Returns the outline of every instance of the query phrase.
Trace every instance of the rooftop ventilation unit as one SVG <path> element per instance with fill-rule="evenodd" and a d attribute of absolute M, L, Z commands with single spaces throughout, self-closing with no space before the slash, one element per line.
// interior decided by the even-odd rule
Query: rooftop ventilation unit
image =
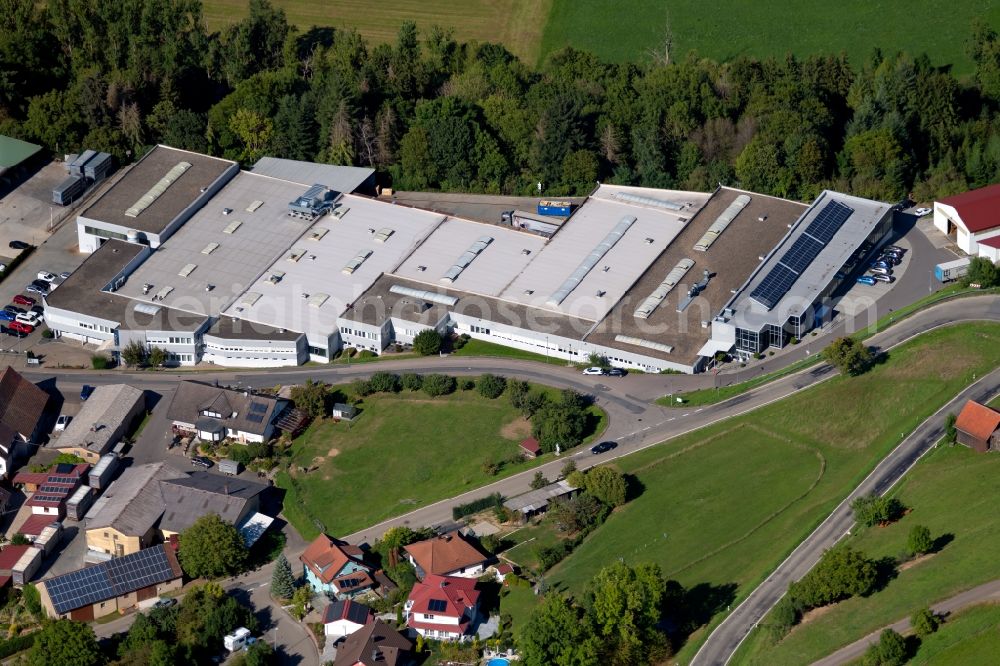
<path fill-rule="evenodd" d="M 157 300 L 161 301 L 165 299 L 173 290 L 173 286 L 166 286 L 162 288 L 154 295 L 152 300 L 156 301 Z"/>
<path fill-rule="evenodd" d="M 709 248 L 735 218 L 751 201 L 751 197 L 747 195 L 740 195 L 720 214 L 701 238 L 694 246 L 694 250 L 699 251 L 707 251 Z"/>
<path fill-rule="evenodd" d="M 635 222 L 637 218 L 633 216 L 625 216 L 590 253 L 578 267 L 549 298 L 548 303 L 553 306 L 559 306 L 566 298 L 582 281 L 593 268 L 604 256 L 624 235 Z"/>
<path fill-rule="evenodd" d="M 264 202 L 260 200 L 254 200 L 246 209 L 247 212 L 252 213 L 254 212 L 262 206 Z"/>
<path fill-rule="evenodd" d="M 125 216 L 135 218 L 151 205 L 165 192 L 168 187 L 185 173 L 192 166 L 190 163 L 182 161 L 170 169 L 164 177 L 162 178 L 152 187 L 134 204 L 125 211 Z"/>
<path fill-rule="evenodd" d="M 223 230 L 223 233 L 227 234 L 231 234 L 235 233 L 242 224 L 242 221 L 236 220 L 227 225 Z"/>
<path fill-rule="evenodd" d="M 211 255 L 219 247 L 219 243 L 211 242 L 200 252 L 206 255 Z"/>
<path fill-rule="evenodd" d="M 302 195 L 288 204 L 287 214 L 291 217 L 312 221 L 330 211 L 336 194 L 327 187 L 321 184 L 314 184 Z"/>
<path fill-rule="evenodd" d="M 615 335 L 615 341 L 620 343 L 643 347 L 663 352 L 668 354 L 672 352 L 673 347 L 669 345 L 636 337 L 623 335 Z"/>
<path fill-rule="evenodd" d="M 233 212 L 232 208 L 225 207 L 224 209 L 223 207 L 222 213 L 225 217 L 229 215 Z"/>
<path fill-rule="evenodd" d="M 343 267 L 342 273 L 346 275 L 351 275 L 362 265 L 367 258 L 371 256 L 373 252 L 370 250 L 362 250 Z"/>
<path fill-rule="evenodd" d="M 315 241 L 319 241 L 330 231 L 326 228 L 320 227 L 315 227 L 310 233 L 309 240 Z"/>
<path fill-rule="evenodd" d="M 240 300 L 241 304 L 247 307 L 251 307 L 261 298 L 262 294 L 257 292 L 246 292 Z"/>
<path fill-rule="evenodd" d="M 425 290 L 416 289 L 399 285 L 391 285 L 389 291 L 392 293 L 408 296 L 443 305 L 449 306 L 453 306 L 459 301 L 458 297 Z"/>
<path fill-rule="evenodd" d="M 295 248 L 289 253 L 288 260 L 292 262 L 298 262 L 306 253 L 305 249 L 299 248 Z"/>
<path fill-rule="evenodd" d="M 350 211 L 349 207 L 343 207 L 335 209 L 331 214 L 334 218 L 341 219 Z"/>
<path fill-rule="evenodd" d="M 187 277 L 197 268 L 197 264 L 189 263 L 184 266 L 179 273 L 179 277 Z"/>
<path fill-rule="evenodd" d="M 690 269 L 694 266 L 695 262 L 687 258 L 683 258 L 678 263 L 667 275 L 657 288 L 650 294 L 634 312 L 634 317 L 642 319 L 647 319 L 663 301 L 670 292 L 680 281 Z"/>
<path fill-rule="evenodd" d="M 667 200 L 625 192 L 616 192 L 611 196 L 625 202 L 660 208 L 673 211 L 679 211 L 684 209 L 687 204 L 683 204 Z"/>
<path fill-rule="evenodd" d="M 385 227 L 378 231 L 374 238 L 376 242 L 383 243 L 387 241 L 394 233 L 393 229 Z"/>
<path fill-rule="evenodd" d="M 269 284 L 275 285 L 279 283 L 282 279 L 284 277 L 285 273 L 281 271 L 273 271 L 266 280 Z"/>
<path fill-rule="evenodd" d="M 453 264 L 439 281 L 451 284 L 455 281 L 468 265 L 494 241 L 493 237 L 486 236 L 482 236 L 470 246 L 468 250 L 461 255 L 454 265 Z"/>
<path fill-rule="evenodd" d="M 308 299 L 308 306 L 315 308 L 319 308 L 329 299 L 329 295 L 325 293 L 318 293 L 311 295 Z"/>

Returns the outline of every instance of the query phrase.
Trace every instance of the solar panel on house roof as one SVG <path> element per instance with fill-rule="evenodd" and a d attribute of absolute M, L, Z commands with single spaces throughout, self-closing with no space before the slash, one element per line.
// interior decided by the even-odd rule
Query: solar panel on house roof
<path fill-rule="evenodd" d="M 74 470 L 74 465 L 70 463 L 59 463 L 54 467 L 54 472 L 58 474 L 67 474 Z"/>
<path fill-rule="evenodd" d="M 45 583 L 48 592 L 57 613 L 63 613 L 114 597 L 115 593 L 102 565 L 86 568 L 51 579 Z"/>
<path fill-rule="evenodd" d="M 796 274 L 800 274 L 808 267 L 823 248 L 825 246 L 815 239 L 806 235 L 802 235 L 797 239 L 781 258 L 780 263 L 793 270 Z"/>
<path fill-rule="evenodd" d="M 251 422 L 258 423 L 263 423 L 263 415 L 259 414 L 251 413 L 247 415 L 247 420 Z"/>
<path fill-rule="evenodd" d="M 250 413 L 266 413 L 267 409 L 267 404 L 258 402 L 253 402 L 250 407 Z"/>
<path fill-rule="evenodd" d="M 117 594 L 122 594 L 172 579 L 174 575 L 163 548 L 143 549 L 127 557 L 114 558 L 105 563 L 110 580 Z"/>
<path fill-rule="evenodd" d="M 428 610 L 432 612 L 440 612 L 446 610 L 447 606 L 447 602 L 445 600 L 435 599 L 431 599 L 428 604 Z"/>

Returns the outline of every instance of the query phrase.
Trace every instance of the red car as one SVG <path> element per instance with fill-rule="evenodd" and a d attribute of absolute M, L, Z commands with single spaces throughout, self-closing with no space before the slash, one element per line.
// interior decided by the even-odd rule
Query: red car
<path fill-rule="evenodd" d="M 25 324 L 21 322 L 14 321 L 9 323 L 8 328 L 24 334 L 29 334 L 34 331 L 34 327 L 30 325 Z"/>
<path fill-rule="evenodd" d="M 26 306 L 32 306 L 36 305 L 37 301 L 32 298 L 20 294 L 13 297 L 12 301 L 16 304 Z"/>

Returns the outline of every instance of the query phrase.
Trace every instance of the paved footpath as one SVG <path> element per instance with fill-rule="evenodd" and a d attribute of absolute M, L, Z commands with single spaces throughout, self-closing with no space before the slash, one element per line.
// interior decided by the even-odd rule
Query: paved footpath
<path fill-rule="evenodd" d="M 931 611 L 940 616 L 946 616 L 976 605 L 1000 602 L 1000 578 L 981 585 L 961 593 L 931 606 Z M 852 661 L 861 657 L 871 644 L 877 643 L 883 630 L 890 629 L 903 633 L 911 629 L 911 624 L 908 617 L 878 630 L 859 640 L 844 647 L 825 658 L 814 662 L 813 666 L 838 666 Z"/>

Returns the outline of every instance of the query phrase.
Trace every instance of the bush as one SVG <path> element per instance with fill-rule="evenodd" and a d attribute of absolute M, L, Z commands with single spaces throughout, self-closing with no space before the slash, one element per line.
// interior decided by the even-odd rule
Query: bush
<path fill-rule="evenodd" d="M 5 659 L 19 652 L 26 650 L 34 645 L 35 639 L 35 633 L 24 635 L 16 636 L 0 642 L 0 659 Z"/>
<path fill-rule="evenodd" d="M 856 521 L 863 525 L 868 527 L 878 524 L 893 522 L 903 515 L 904 507 L 897 498 L 881 497 L 876 494 L 857 498 L 852 502 L 851 507 Z"/>
<path fill-rule="evenodd" d="M 51 339 L 54 338 L 54 333 L 49 329 L 44 329 L 41 334 L 43 338 L 47 339 Z"/>
<path fill-rule="evenodd" d="M 823 606 L 853 596 L 865 596 L 875 589 L 878 579 L 877 564 L 862 553 L 847 546 L 839 546 L 825 552 L 817 565 L 799 581 L 792 584 L 789 589 L 789 596 L 800 605 L 803 610 Z"/>
<path fill-rule="evenodd" d="M 963 280 L 964 285 L 977 284 L 982 288 L 991 288 L 1000 284 L 1000 270 L 997 265 L 987 258 L 983 257 L 973 257 L 970 262 L 966 275 Z"/>
<path fill-rule="evenodd" d="M 470 391 L 476 388 L 476 381 L 470 378 L 463 378 L 458 381 L 459 388 L 463 391 Z"/>
<path fill-rule="evenodd" d="M 458 505 L 453 507 L 453 519 L 458 520 L 465 516 L 474 514 L 493 507 L 502 506 L 503 498 L 500 493 L 495 493 L 488 496 L 474 500 L 465 504 Z"/>
<path fill-rule="evenodd" d="M 407 390 L 416 391 L 420 390 L 423 384 L 423 380 L 422 376 L 415 373 L 404 373 L 401 378 L 402 387 Z"/>
<path fill-rule="evenodd" d="M 915 612 L 911 617 L 911 624 L 917 636 L 922 638 L 934 633 L 940 627 L 941 619 L 928 608 L 924 608 Z"/>
<path fill-rule="evenodd" d="M 376 357 L 378 355 L 374 352 L 366 349 L 367 350 L 361 350 L 358 355 L 358 359 L 367 359 Z"/>
<path fill-rule="evenodd" d="M 505 377 L 486 373 L 480 376 L 477 382 L 478 390 L 479 394 L 488 399 L 495 399 L 504 393 L 507 385 Z"/>
<path fill-rule="evenodd" d="M 778 637 L 784 636 L 793 627 L 797 624 L 800 619 L 800 614 L 793 599 L 789 595 L 785 595 L 775 606 L 770 615 L 770 624 L 774 629 Z"/>
<path fill-rule="evenodd" d="M 902 666 L 907 660 L 907 650 L 905 640 L 899 633 L 891 629 L 887 629 L 882 632 L 879 642 L 871 646 L 865 654 L 863 661 L 864 666 Z"/>
<path fill-rule="evenodd" d="M 536 552 L 540 567 L 544 571 L 550 569 L 561 561 L 573 551 L 575 545 L 572 540 L 565 540 L 553 546 L 538 548 Z"/>
<path fill-rule="evenodd" d="M 456 381 L 454 377 L 437 373 L 424 376 L 422 389 L 428 396 L 433 397 L 451 394 L 456 390 Z"/>
<path fill-rule="evenodd" d="M 545 477 L 541 471 L 536 471 L 530 485 L 532 489 L 540 489 L 545 487 L 549 485 L 550 481 Z"/>
<path fill-rule="evenodd" d="M 371 391 L 377 393 L 396 393 L 400 391 L 402 387 L 401 380 L 399 376 L 393 373 L 383 371 L 379 371 L 372 374 L 368 381 Z"/>
<path fill-rule="evenodd" d="M 422 355 L 434 355 L 440 352 L 442 341 L 440 334 L 435 329 L 424 329 L 414 337 L 413 346 L 414 351 Z"/>
<path fill-rule="evenodd" d="M 357 349 L 352 347 L 348 347 L 343 350 L 343 356 L 350 358 L 354 357 L 357 353 Z"/>
<path fill-rule="evenodd" d="M 491 458 L 487 459 L 482 463 L 481 468 L 484 473 L 489 476 L 496 476 L 499 472 L 501 468 L 501 465 Z"/>
<path fill-rule="evenodd" d="M 930 552 L 933 548 L 934 542 L 928 527 L 921 525 L 915 525 L 909 532 L 907 544 L 907 550 L 909 554 L 914 556 L 924 554 Z"/>
<path fill-rule="evenodd" d="M 371 383 L 368 381 L 360 379 L 356 379 L 349 385 L 348 392 L 356 398 L 362 398 L 372 394 L 374 392 Z"/>
<path fill-rule="evenodd" d="M 570 475 L 577 471 L 577 466 L 574 460 L 571 458 L 567 459 L 560 472 L 560 477 L 567 480 Z"/>
<path fill-rule="evenodd" d="M 102 355 L 91 355 L 91 361 L 92 369 L 99 370 L 106 370 L 109 366 L 109 359 Z"/>
<path fill-rule="evenodd" d="M 955 426 L 957 419 L 956 413 L 949 413 L 946 418 L 945 425 L 945 438 L 948 443 L 955 443 L 957 436 L 957 430 Z"/>

